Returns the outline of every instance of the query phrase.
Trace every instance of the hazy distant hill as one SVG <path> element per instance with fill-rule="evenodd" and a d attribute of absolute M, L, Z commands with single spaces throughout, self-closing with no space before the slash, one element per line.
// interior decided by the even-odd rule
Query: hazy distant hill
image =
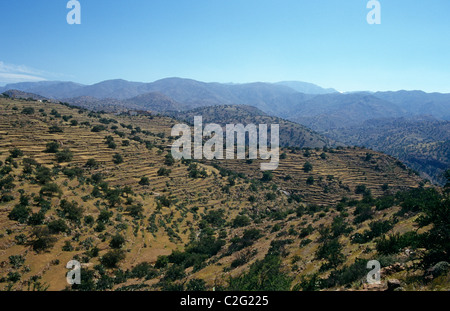
<path fill-rule="evenodd" d="M 303 124 L 316 130 L 326 130 L 357 125 L 367 120 L 378 118 L 400 117 L 408 114 L 407 111 L 387 101 L 371 95 L 358 93 L 350 94 L 341 94 L 338 93 L 334 94 L 320 95 L 308 100 L 302 102 L 293 107 L 288 119 Z"/>
<path fill-rule="evenodd" d="M 21 91 L 17 90 L 9 90 L 2 93 L 2 94 L 10 98 L 17 99 L 23 99 L 42 100 L 48 99 L 42 96 L 31 93 Z"/>
<path fill-rule="evenodd" d="M 156 92 L 149 93 L 143 94 L 123 101 L 127 107 L 134 106 L 138 107 L 143 110 L 148 110 L 158 112 L 163 112 L 169 110 L 175 111 L 178 110 L 182 110 L 186 107 L 178 103 L 171 98 L 160 93 Z"/>
<path fill-rule="evenodd" d="M 14 89 L 39 95 L 49 98 L 54 99 L 59 99 L 73 96 L 67 96 L 77 90 L 81 89 L 86 86 L 84 85 L 72 82 L 52 81 L 41 81 L 39 82 L 28 82 L 9 84 L 2 88 L 0 88 L 0 92 L 3 92 L 7 90 Z"/>
<path fill-rule="evenodd" d="M 320 94 L 337 93 L 336 89 L 330 88 L 323 88 L 317 85 L 311 83 L 296 81 L 281 81 L 283 82 L 278 82 L 277 84 L 286 86 L 291 88 L 297 91 L 298 92 L 308 94 Z"/>
<path fill-rule="evenodd" d="M 419 115 L 432 115 L 437 118 L 450 120 L 450 94 L 432 93 L 426 93 L 422 91 L 400 91 L 396 92 L 379 92 L 372 94 L 375 96 L 393 103 L 411 113 Z"/>
<path fill-rule="evenodd" d="M 214 106 L 204 107 L 182 112 L 174 113 L 169 114 L 178 119 L 192 124 L 194 116 L 203 116 L 203 123 L 216 123 L 224 126 L 227 124 L 236 124 L 241 123 L 245 125 L 250 124 L 280 124 L 280 145 L 284 146 L 301 147 L 299 148 L 308 147 L 312 148 L 319 147 L 330 146 L 335 144 L 335 142 L 299 124 L 286 120 L 268 115 L 255 107 L 238 105 L 228 105 L 224 106 Z"/>

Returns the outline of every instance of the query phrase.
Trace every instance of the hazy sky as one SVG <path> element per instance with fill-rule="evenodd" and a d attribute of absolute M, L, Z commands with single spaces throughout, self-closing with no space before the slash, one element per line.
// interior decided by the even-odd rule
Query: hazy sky
<path fill-rule="evenodd" d="M 382 25 L 369 25 L 366 20 L 368 0 L 156 0 L 131 0 L 125 1 L 81 0 L 81 25 L 67 25 L 67 0 L 2 0 L 0 4 L 0 27 L 1 31 L 0 52 L 0 84 L 20 81 L 49 80 L 69 80 L 81 83 L 92 84 L 103 80 L 120 78 L 128 80 L 149 82 L 163 78 L 176 76 L 210 82 L 229 82 L 240 83 L 257 81 L 272 82 L 287 80 L 307 81 L 326 87 L 333 87 L 341 91 L 417 89 L 450 93 L 450 0 L 381 0 Z"/>

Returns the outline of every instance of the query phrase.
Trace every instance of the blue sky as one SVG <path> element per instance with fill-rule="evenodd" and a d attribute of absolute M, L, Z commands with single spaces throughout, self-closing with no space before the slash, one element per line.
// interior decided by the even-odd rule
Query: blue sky
<path fill-rule="evenodd" d="M 2 39 L 0 45 L 0 84 L 19 81 L 50 80 L 67 80 L 88 84 L 119 78 L 134 81 L 150 82 L 163 78 L 176 76 L 210 82 L 228 82 L 241 83 L 258 81 L 271 82 L 286 80 L 308 81 L 326 87 L 333 87 L 341 91 L 418 89 L 450 93 L 450 0 L 421 1 L 417 0 L 381 0 L 382 25 L 369 25 L 366 21 L 368 0 L 133 0 L 126 1 L 81 0 L 81 25 L 67 25 L 67 0 L 16 0 L 0 2 Z"/>

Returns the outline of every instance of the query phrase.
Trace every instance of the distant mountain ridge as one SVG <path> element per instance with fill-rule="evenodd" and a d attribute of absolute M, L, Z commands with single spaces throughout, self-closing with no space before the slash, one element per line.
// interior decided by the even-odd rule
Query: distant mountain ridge
<path fill-rule="evenodd" d="M 298 92 L 308 94 L 323 94 L 334 93 L 338 93 L 338 91 L 333 88 L 323 88 L 311 83 L 296 81 L 283 81 L 276 84 L 281 85 L 287 86 L 297 91 Z"/>

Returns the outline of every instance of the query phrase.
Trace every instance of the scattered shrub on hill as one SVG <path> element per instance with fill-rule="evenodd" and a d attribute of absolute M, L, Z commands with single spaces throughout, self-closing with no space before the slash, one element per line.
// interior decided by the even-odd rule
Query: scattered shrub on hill
<path fill-rule="evenodd" d="M 45 152 L 48 153 L 57 153 L 59 150 L 59 146 L 58 142 L 54 141 L 47 143 L 46 146 Z"/>
<path fill-rule="evenodd" d="M 56 241 L 56 238 L 52 236 L 50 231 L 48 227 L 46 226 L 41 226 L 33 229 L 32 233 L 31 244 L 34 250 L 38 252 L 45 251 L 52 247 Z"/>
<path fill-rule="evenodd" d="M 117 165 L 123 163 L 124 161 L 122 155 L 121 155 L 117 153 L 113 156 L 113 163 Z"/>
<path fill-rule="evenodd" d="M 25 107 L 21 112 L 21 113 L 26 115 L 30 115 L 35 113 L 35 109 L 31 107 Z"/>
<path fill-rule="evenodd" d="M 18 148 L 15 148 L 9 151 L 12 158 L 16 158 L 21 157 L 23 156 L 23 152 L 22 150 Z"/>
<path fill-rule="evenodd" d="M 313 169 L 313 167 L 311 163 L 310 162 L 306 162 L 303 167 L 304 172 L 307 173 L 312 171 Z"/>
<path fill-rule="evenodd" d="M 124 251 L 122 250 L 115 249 L 113 250 L 108 252 L 104 255 L 102 256 L 100 260 L 101 264 L 108 268 L 116 268 L 120 261 L 124 260 L 126 256 Z"/>
<path fill-rule="evenodd" d="M 288 276 L 288 274 L 282 271 L 282 263 L 279 256 L 271 255 L 267 255 L 264 259 L 256 262 L 250 266 L 250 270 L 246 273 L 234 278 L 230 277 L 227 290 L 234 291 L 289 291 L 292 282 L 292 278 Z"/>
<path fill-rule="evenodd" d="M 68 162 L 72 161 L 73 157 L 73 153 L 71 152 L 69 148 L 66 148 L 61 151 L 58 151 L 56 154 L 56 159 L 58 163 L 67 162 Z"/>

